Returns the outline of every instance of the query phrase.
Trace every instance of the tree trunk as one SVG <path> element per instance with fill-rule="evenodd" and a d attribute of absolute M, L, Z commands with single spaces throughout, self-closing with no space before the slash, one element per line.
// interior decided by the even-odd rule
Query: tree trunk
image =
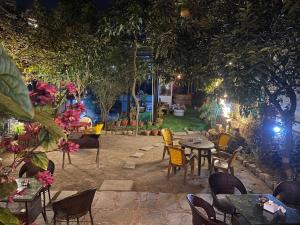
<path fill-rule="evenodd" d="M 101 106 L 101 121 L 103 122 L 104 126 L 104 130 L 107 130 L 107 113 L 108 113 L 106 109 L 103 105 L 102 103 Z"/>
<path fill-rule="evenodd" d="M 129 119 L 131 104 L 131 93 L 130 88 L 128 88 L 127 97 L 127 116 Z"/>
<path fill-rule="evenodd" d="M 133 62 L 133 66 L 134 74 L 132 88 L 131 93 L 133 98 L 135 102 L 136 108 L 136 119 L 137 123 L 136 130 L 136 136 L 138 135 L 138 131 L 139 129 L 138 125 L 139 121 L 139 108 L 140 110 L 139 100 L 136 95 L 136 91 L 137 75 L 137 67 L 136 63 L 137 51 L 137 42 L 135 39 L 134 43 Z"/>

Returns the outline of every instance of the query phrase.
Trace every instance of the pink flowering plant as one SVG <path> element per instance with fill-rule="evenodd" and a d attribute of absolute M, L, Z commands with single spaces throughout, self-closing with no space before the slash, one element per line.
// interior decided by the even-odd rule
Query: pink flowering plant
<path fill-rule="evenodd" d="M 58 147 L 56 150 L 72 153 L 79 151 L 79 145 L 67 140 L 67 136 L 72 130 L 73 124 L 78 123 L 80 119 L 80 115 L 85 109 L 81 103 L 72 104 L 67 106 L 65 111 L 60 111 L 61 105 L 66 101 L 66 97 L 77 94 L 76 86 L 70 82 L 58 89 L 54 85 L 41 81 L 37 81 L 33 86 L 32 90 L 28 91 L 26 86 L 22 88 L 24 99 L 11 98 L 12 102 L 6 106 L 7 110 L 9 116 L 14 116 L 18 119 L 25 121 L 25 130 L 24 134 L 18 136 L 18 139 L 7 137 L 2 138 L 0 142 L 0 153 L 3 152 L 14 154 L 14 158 L 10 164 L 4 165 L 0 164 L 0 200 L 5 199 L 9 202 L 13 201 L 14 195 L 21 194 L 17 192 L 17 184 L 12 174 L 18 166 L 24 163 L 31 163 L 40 168 L 41 172 L 36 175 L 36 179 L 44 186 L 52 185 L 54 181 L 52 174 L 47 171 L 48 163 L 48 159 L 45 152 L 36 152 L 37 148 L 42 145 L 46 147 L 56 142 Z M 0 216 L 7 216 L 10 222 L 15 221 L 9 224 L 20 224 L 20 222 L 10 214 L 9 210 L 0 207 Z M 14 90 L 10 90 L 7 95 L 14 92 Z M 0 59 L 1 57 L 1 47 L 0 49 Z M 15 107 L 12 111 L 10 107 Z M 15 88 L 16 85 L 10 85 Z M 21 85 L 23 82 L 19 80 Z M 26 108 L 23 104 L 27 104 Z M 3 106 L 1 102 L 0 106 Z"/>

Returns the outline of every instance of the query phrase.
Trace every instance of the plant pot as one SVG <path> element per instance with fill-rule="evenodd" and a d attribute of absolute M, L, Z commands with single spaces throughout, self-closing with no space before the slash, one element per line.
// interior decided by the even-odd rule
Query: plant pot
<path fill-rule="evenodd" d="M 121 126 L 127 126 L 128 124 L 128 119 L 122 119 L 121 122 Z"/>
<path fill-rule="evenodd" d="M 156 136 L 158 135 L 158 130 L 156 129 L 152 130 L 151 131 L 151 135 Z"/>
<path fill-rule="evenodd" d="M 136 120 L 132 120 L 131 122 L 130 120 L 130 126 L 136 127 L 137 125 L 137 121 Z"/>
<path fill-rule="evenodd" d="M 182 109 L 174 109 L 174 113 L 173 111 L 174 116 L 176 116 L 180 117 L 184 116 L 184 110 Z"/>
<path fill-rule="evenodd" d="M 120 127 L 121 125 L 121 120 L 117 120 L 115 124 L 116 124 L 117 127 Z"/>
<path fill-rule="evenodd" d="M 139 126 L 142 127 L 144 126 L 144 122 L 143 121 L 139 121 Z"/>
<path fill-rule="evenodd" d="M 151 131 L 147 130 L 145 130 L 145 135 L 148 136 L 150 135 Z"/>

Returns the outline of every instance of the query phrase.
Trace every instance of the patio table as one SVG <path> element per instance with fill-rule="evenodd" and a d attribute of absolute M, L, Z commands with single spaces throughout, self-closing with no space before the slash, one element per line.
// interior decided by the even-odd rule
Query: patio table
<path fill-rule="evenodd" d="M 231 203 L 236 209 L 236 214 L 234 218 L 233 224 L 248 225 L 300 225 L 300 212 L 299 210 L 287 207 L 286 205 L 272 195 L 270 194 L 243 194 L 241 195 L 224 195 Z M 263 196 L 267 198 L 277 204 L 282 206 L 286 209 L 286 213 L 284 214 L 277 212 L 273 214 L 263 209 L 263 207 L 259 205 L 259 198 Z"/>
<path fill-rule="evenodd" d="M 26 224 L 30 224 L 34 222 L 40 213 L 42 213 L 45 223 L 46 224 L 48 224 L 46 214 L 42 206 L 41 199 L 41 192 L 43 191 L 43 187 L 41 183 L 37 180 L 34 178 L 19 178 L 15 180 L 17 181 L 18 190 L 23 189 L 22 182 L 25 180 L 29 180 L 29 187 L 25 187 L 25 192 L 21 195 L 15 195 L 13 199 L 14 203 L 24 203 L 25 207 L 26 208 L 19 209 L 21 208 L 17 208 L 16 212 L 14 207 L 12 209 L 15 216 L 20 219 L 26 221 Z M 3 199 L 2 198 L 1 202 L 8 202 L 8 198 L 7 197 Z M 15 204 L 10 202 L 9 207 L 11 204 Z"/>
<path fill-rule="evenodd" d="M 183 148 L 189 148 L 192 150 L 190 151 L 197 150 L 198 152 L 198 176 L 200 176 L 201 172 L 201 160 L 202 156 L 204 156 L 208 158 L 208 168 L 210 172 L 211 164 L 211 149 L 214 148 L 214 143 L 213 143 L 207 139 L 208 138 L 204 136 L 199 134 L 193 134 L 187 136 L 181 140 L 180 139 L 179 143 L 182 147 Z"/>

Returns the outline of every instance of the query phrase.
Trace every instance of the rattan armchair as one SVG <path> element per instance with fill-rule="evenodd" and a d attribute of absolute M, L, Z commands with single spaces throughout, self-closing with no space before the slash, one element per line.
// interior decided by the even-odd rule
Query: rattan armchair
<path fill-rule="evenodd" d="M 176 174 L 176 169 L 179 168 L 184 168 L 184 185 L 186 182 L 186 178 L 188 167 L 189 165 L 191 168 L 191 173 L 193 176 L 194 170 L 194 160 L 196 157 L 196 155 L 192 154 L 185 154 L 183 149 L 175 147 L 168 147 L 168 151 L 170 156 L 168 169 L 168 173 L 167 177 L 169 178 L 171 170 L 173 170 L 173 173 Z"/>
<path fill-rule="evenodd" d="M 285 204 L 291 207 L 295 208 L 300 209 L 300 182 L 292 181 L 283 181 L 276 186 L 273 192 L 273 196 L 277 197 L 280 200 Z"/>
<path fill-rule="evenodd" d="M 211 175 L 210 174 L 209 180 L 209 184 L 211 191 L 211 192 L 213 199 L 213 206 L 217 208 L 220 211 L 224 213 L 224 222 L 226 218 L 226 214 L 234 214 L 235 210 L 235 209 L 226 198 L 219 198 L 218 195 L 221 194 L 234 194 L 236 188 L 241 194 L 247 194 L 247 191 L 245 187 L 241 181 L 236 177 L 232 175 L 227 173 L 218 172 Z"/>
<path fill-rule="evenodd" d="M 193 225 L 227 225 L 227 224 L 223 222 L 216 219 L 216 213 L 213 207 L 207 202 L 203 199 L 192 194 L 188 194 L 187 196 L 187 200 L 190 206 L 192 213 L 192 221 Z M 200 208 L 204 210 L 200 210 L 196 208 Z M 203 213 L 205 211 L 206 215 Z"/>
<path fill-rule="evenodd" d="M 52 206 L 54 213 L 54 225 L 56 225 L 57 220 L 58 221 L 66 221 L 68 225 L 70 221 L 71 220 L 75 219 L 77 220 L 77 224 L 79 224 L 79 218 L 89 213 L 91 222 L 92 225 L 94 224 L 91 209 L 91 207 L 96 190 L 97 189 L 90 189 L 85 191 L 84 191 L 71 196 L 65 198 L 61 200 L 53 202 Z"/>

